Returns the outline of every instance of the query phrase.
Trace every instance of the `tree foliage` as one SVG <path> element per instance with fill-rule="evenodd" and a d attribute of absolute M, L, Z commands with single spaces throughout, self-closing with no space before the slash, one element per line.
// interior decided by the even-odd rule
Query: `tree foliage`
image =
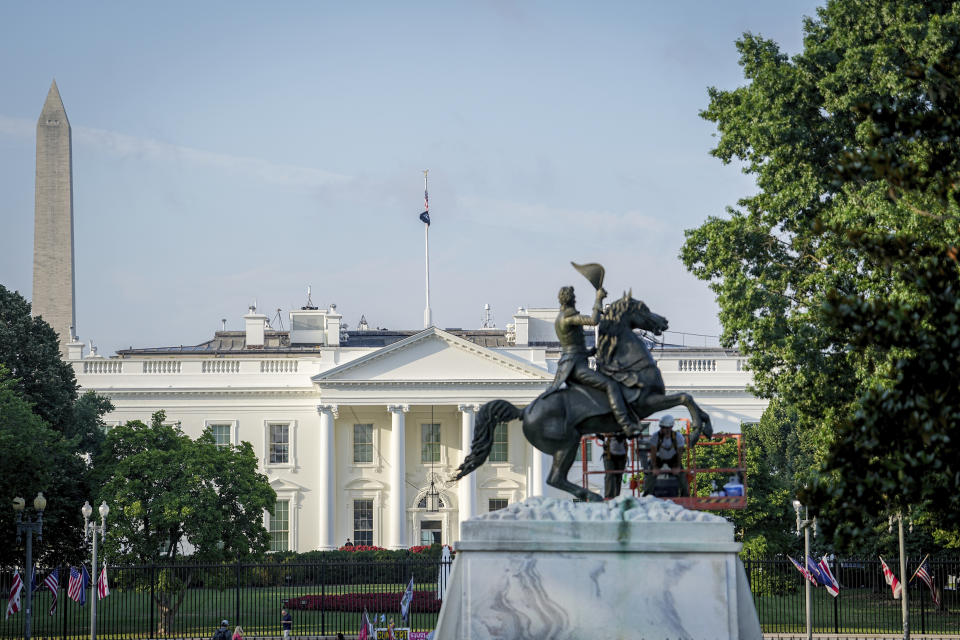
<path fill-rule="evenodd" d="M 804 51 L 789 59 L 772 41 L 747 33 L 737 43 L 747 84 L 734 90 L 710 89 L 710 104 L 701 116 L 716 124 L 720 136 L 713 154 L 724 162 L 739 162 L 756 180 L 759 191 L 688 234 L 680 257 L 695 275 L 710 282 L 720 306 L 724 342 L 741 348 L 754 372 L 756 393 L 772 400 L 768 413 L 791 417 L 789 426 L 808 466 L 794 465 L 806 500 L 821 508 L 821 515 L 850 524 L 839 531 L 861 536 L 886 509 L 910 504 L 927 509 L 949 527 L 960 523 L 960 506 L 942 488 L 956 485 L 953 414 L 957 410 L 956 385 L 942 361 L 952 342 L 942 333 L 957 316 L 950 311 L 957 282 L 956 264 L 949 251 L 958 241 L 957 176 L 960 169 L 960 93 L 956 85 L 960 66 L 960 7 L 953 2 L 833 0 L 805 23 Z"/>
<path fill-rule="evenodd" d="M 95 463 L 97 483 L 101 488 L 98 501 L 105 500 L 113 509 L 105 547 L 109 555 L 146 563 L 175 560 L 189 542 L 194 558 L 207 561 L 242 558 L 266 550 L 269 535 L 263 524 L 264 511 L 273 509 L 276 497 L 265 476 L 257 472 L 257 460 L 251 445 L 246 442 L 237 447 L 217 447 L 209 433 L 194 441 L 175 425 L 164 424 L 165 416 L 162 411 L 154 414 L 150 425 L 134 421 L 112 428 Z"/>

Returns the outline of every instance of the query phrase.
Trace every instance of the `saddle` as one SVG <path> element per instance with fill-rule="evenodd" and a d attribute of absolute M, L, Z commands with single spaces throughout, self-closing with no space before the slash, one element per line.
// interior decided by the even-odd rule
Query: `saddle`
<path fill-rule="evenodd" d="M 543 434 L 546 439 L 563 440 L 569 432 L 568 424 L 574 426 L 589 418 L 611 413 L 605 392 L 567 380 L 565 388 L 547 391 L 540 395 L 529 408 L 529 413 L 537 413 L 537 418 L 544 425 Z M 643 389 L 636 387 L 622 388 L 625 402 L 628 406 L 637 400 Z"/>

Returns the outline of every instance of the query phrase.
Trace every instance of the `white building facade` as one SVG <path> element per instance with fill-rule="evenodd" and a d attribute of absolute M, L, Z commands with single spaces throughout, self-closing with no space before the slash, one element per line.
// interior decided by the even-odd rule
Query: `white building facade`
<path fill-rule="evenodd" d="M 447 481 L 470 449 L 476 412 L 483 403 L 500 398 L 522 407 L 533 401 L 552 380 L 559 354 L 553 327 L 554 309 L 519 310 L 508 329 L 394 331 L 374 330 L 343 332 L 337 310 L 307 308 L 290 313 L 290 331 L 274 331 L 254 308 L 244 318 L 245 331 L 219 331 L 212 340 L 193 347 L 124 350 L 112 359 L 84 354 L 80 343 L 69 345 L 69 357 L 82 388 L 108 396 L 116 408 L 106 419 L 110 425 L 136 419 L 148 422 L 152 413 L 161 409 L 192 438 L 209 428 L 220 445 L 250 441 L 278 498 L 274 514 L 264 514 L 274 550 L 304 551 L 337 548 L 347 541 L 393 548 L 458 540 L 461 521 L 533 495 L 555 494 L 543 481 L 552 460 L 527 444 L 517 421 L 498 429 L 490 461 L 456 485 Z M 757 421 L 767 404 L 746 391 L 751 378 L 738 355 L 719 349 L 673 348 L 655 352 L 669 392 L 689 391 L 712 417 L 716 432 L 739 432 L 741 423 Z M 672 414 L 686 417 L 680 407 Z M 591 464 L 599 467 L 599 454 Z"/>

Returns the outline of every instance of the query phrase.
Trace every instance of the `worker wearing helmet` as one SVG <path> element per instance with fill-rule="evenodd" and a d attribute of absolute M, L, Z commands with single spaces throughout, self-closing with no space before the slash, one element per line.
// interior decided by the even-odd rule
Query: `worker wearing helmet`
<path fill-rule="evenodd" d="M 651 434 L 649 451 L 650 461 L 650 471 L 645 474 L 644 488 L 643 495 L 652 495 L 658 474 L 665 473 L 671 473 L 677 476 L 680 484 L 680 496 L 689 496 L 689 487 L 687 477 L 682 465 L 682 451 L 685 446 L 685 440 L 683 434 L 674 431 L 674 418 L 670 415 L 665 415 L 660 418 L 658 432 Z M 665 465 L 669 469 L 662 469 Z"/>

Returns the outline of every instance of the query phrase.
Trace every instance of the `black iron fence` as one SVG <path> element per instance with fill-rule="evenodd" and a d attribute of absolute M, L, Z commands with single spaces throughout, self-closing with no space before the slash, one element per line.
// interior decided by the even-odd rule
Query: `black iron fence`
<path fill-rule="evenodd" d="M 293 636 L 333 636 L 339 631 L 350 637 L 358 632 L 363 611 L 400 623 L 400 599 L 412 575 L 415 584 L 409 626 L 414 630 L 426 631 L 434 628 L 441 604 L 437 593 L 445 587 L 451 563 L 416 557 L 396 561 L 344 559 L 308 563 L 148 566 L 108 566 L 109 595 L 97 603 L 97 636 L 106 640 L 117 638 L 209 638 L 221 620 L 243 627 L 246 638 L 279 637 L 281 608 L 287 607 L 293 617 Z M 883 577 L 877 557 L 836 559 L 830 563 L 842 589 L 835 599 L 822 586 L 813 589 L 812 617 L 814 633 L 851 634 L 900 633 L 901 608 Z M 801 633 L 805 627 L 804 579 L 786 557 L 746 558 L 744 564 L 761 624 L 766 633 Z M 960 558 L 935 558 L 928 561 L 942 602 L 937 608 L 926 585 L 917 578 L 909 585 L 911 630 L 917 633 L 960 636 Z M 33 593 L 32 636 L 45 639 L 90 637 L 90 589 L 83 607 L 67 597 L 69 568 L 61 566 L 57 608 L 50 616 L 53 594 L 42 584 L 50 569 L 38 570 L 40 588 Z M 21 612 L 0 622 L 0 638 L 24 638 L 25 590 L 21 597 Z M 6 569 L 0 578 L 0 602 L 9 594 L 12 571 Z M 911 558 L 907 563 L 911 575 L 921 558 Z M 887 558 L 894 570 L 899 573 L 896 558 Z"/>
<path fill-rule="evenodd" d="M 838 597 L 834 597 L 823 587 L 812 587 L 811 613 L 813 632 L 833 634 L 898 634 L 902 632 L 902 601 L 893 599 L 892 588 L 885 582 L 878 557 L 831 558 L 830 567 L 841 586 Z M 805 631 L 805 580 L 786 556 L 744 559 L 744 565 L 764 633 L 800 633 Z M 939 608 L 934 602 L 928 586 L 917 577 L 908 586 L 909 621 L 912 632 L 943 635 L 960 635 L 960 558 L 932 558 L 928 561 L 940 602 Z M 908 577 L 914 573 L 922 558 L 908 558 Z M 899 578 L 899 558 L 894 556 L 885 559 Z M 803 565 L 803 556 L 796 559 Z"/>
<path fill-rule="evenodd" d="M 228 621 L 231 631 L 239 624 L 246 638 L 275 637 L 281 636 L 281 610 L 286 607 L 293 617 L 293 636 L 334 636 L 338 631 L 350 636 L 357 634 L 364 609 L 401 627 L 400 600 L 412 576 L 415 584 L 409 622 L 411 630 L 433 630 L 440 610 L 439 590 L 445 588 L 451 562 L 412 557 L 401 561 L 342 560 L 307 564 L 259 564 L 143 566 L 108 566 L 109 595 L 97 601 L 97 638 L 209 638 L 222 619 Z M 67 596 L 69 568 L 59 568 L 61 580 L 56 610 L 50 615 L 54 595 L 42 584 L 51 569 L 38 569 L 40 588 L 33 593 L 32 638 L 89 638 L 92 589 L 88 589 L 83 607 Z M 0 622 L 0 638 L 24 638 L 25 584 L 20 613 Z M 7 569 L 0 580 L 0 594 L 5 605 L 13 573 Z"/>

